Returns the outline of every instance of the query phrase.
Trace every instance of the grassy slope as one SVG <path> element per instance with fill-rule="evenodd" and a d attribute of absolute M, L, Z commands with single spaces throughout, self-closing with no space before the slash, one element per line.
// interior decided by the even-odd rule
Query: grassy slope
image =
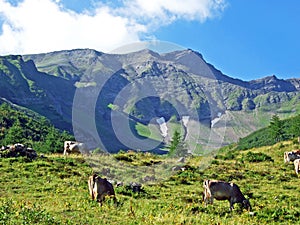
<path fill-rule="evenodd" d="M 228 143 L 237 142 L 239 139 L 251 134 L 256 131 L 265 127 L 268 126 L 273 115 L 276 114 L 281 118 L 279 119 L 286 119 L 298 115 L 299 109 L 295 109 L 292 113 L 289 111 L 284 113 L 284 107 L 282 107 L 277 110 L 269 111 L 258 110 L 248 111 L 228 111 L 226 115 L 221 118 L 226 121 L 226 126 L 225 142 Z M 216 126 L 218 128 L 218 122 Z M 216 127 L 216 131 L 218 131 Z"/>
<path fill-rule="evenodd" d="M 190 158 L 188 164 L 192 167 L 189 170 L 175 174 L 166 181 L 144 186 L 145 193 L 139 195 L 126 191 L 122 188 L 115 188 L 120 205 L 114 206 L 109 200 L 102 208 L 88 198 L 87 178 L 93 171 L 81 156 L 73 156 L 67 159 L 60 155 L 50 155 L 32 162 L 28 162 L 24 159 L 0 159 L 0 224 L 20 224 L 26 221 L 30 224 L 36 223 L 41 224 L 295 224 L 299 223 L 300 207 L 299 199 L 300 195 L 299 179 L 295 175 L 292 164 L 288 165 L 283 164 L 283 151 L 299 148 L 290 142 L 285 142 L 272 146 L 238 152 L 231 152 L 235 149 L 228 147 L 219 153 L 218 157 L 211 162 L 210 166 L 203 171 L 197 170 L 206 159 L 196 157 Z M 230 214 L 229 209 L 229 202 L 215 201 L 214 205 L 205 207 L 201 201 L 202 181 L 207 178 L 214 179 L 231 180 L 238 184 L 245 195 L 249 196 L 255 215 L 251 216 L 245 211 L 241 212 L 238 207 Z M 248 151 L 257 153 L 263 152 L 272 157 L 274 161 L 256 162 L 248 162 L 245 156 Z M 144 156 L 140 153 L 136 159 L 140 160 Z M 148 154 L 144 159 L 151 161 Z M 153 159 L 158 160 L 157 156 Z"/>

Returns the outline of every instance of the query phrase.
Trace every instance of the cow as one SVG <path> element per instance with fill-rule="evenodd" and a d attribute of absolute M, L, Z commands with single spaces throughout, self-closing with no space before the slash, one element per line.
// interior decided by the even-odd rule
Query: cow
<path fill-rule="evenodd" d="M 296 159 L 295 161 L 294 159 L 294 165 L 296 174 L 298 175 L 300 168 L 300 159 Z"/>
<path fill-rule="evenodd" d="M 88 182 L 89 192 L 92 199 L 92 200 L 96 200 L 99 204 L 101 207 L 102 205 L 102 203 L 105 198 L 105 196 L 113 196 L 114 202 L 116 202 L 116 199 L 114 190 L 113 186 L 106 178 L 102 178 L 96 174 L 94 173 L 93 175 L 89 177 Z"/>
<path fill-rule="evenodd" d="M 203 199 L 206 205 L 209 201 L 209 203 L 213 204 L 213 199 L 220 200 L 228 200 L 230 203 L 230 209 L 231 211 L 234 207 L 234 203 L 239 203 L 243 206 L 242 207 L 248 210 L 251 210 L 251 206 L 249 200 L 244 197 L 244 196 L 237 185 L 233 183 L 229 183 L 224 181 L 214 180 L 205 180 L 203 183 L 204 190 L 203 195 Z"/>
<path fill-rule="evenodd" d="M 82 143 L 74 141 L 65 141 L 64 144 L 64 153 L 62 154 L 67 155 L 68 155 L 72 153 L 78 154 L 87 152 L 87 151 L 86 147 L 84 143 Z"/>
<path fill-rule="evenodd" d="M 296 159 L 299 159 L 300 157 L 300 150 L 295 150 L 288 152 L 284 152 L 284 162 L 287 163 L 292 162 Z"/>

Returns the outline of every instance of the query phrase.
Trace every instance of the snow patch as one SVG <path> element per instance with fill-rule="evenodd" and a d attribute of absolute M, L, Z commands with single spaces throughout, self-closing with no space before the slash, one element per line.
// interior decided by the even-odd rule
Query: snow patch
<path fill-rule="evenodd" d="M 211 127 L 213 127 L 221 118 L 222 114 L 223 113 L 219 112 L 216 118 L 214 118 L 211 122 Z"/>
<path fill-rule="evenodd" d="M 167 137 L 168 133 L 168 129 L 167 125 L 165 121 L 165 119 L 166 118 L 162 117 L 156 120 L 160 127 L 161 134 L 164 138 Z"/>
<path fill-rule="evenodd" d="M 182 116 L 182 121 L 184 126 L 187 127 L 187 126 L 190 116 Z"/>

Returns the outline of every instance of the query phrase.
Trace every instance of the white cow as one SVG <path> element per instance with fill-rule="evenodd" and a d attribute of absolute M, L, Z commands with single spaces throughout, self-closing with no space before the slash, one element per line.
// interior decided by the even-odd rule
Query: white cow
<path fill-rule="evenodd" d="M 294 160 L 295 171 L 297 175 L 298 175 L 300 168 L 300 159 L 295 159 L 297 160 Z"/>
<path fill-rule="evenodd" d="M 74 141 L 65 141 L 64 144 L 64 153 L 62 154 L 67 155 L 68 155 L 72 153 L 78 154 L 82 153 L 86 153 L 88 151 L 85 144 L 83 143 L 78 142 Z"/>
<path fill-rule="evenodd" d="M 287 163 L 292 162 L 296 159 L 299 159 L 300 157 L 300 150 L 295 150 L 288 152 L 284 152 L 284 162 Z"/>

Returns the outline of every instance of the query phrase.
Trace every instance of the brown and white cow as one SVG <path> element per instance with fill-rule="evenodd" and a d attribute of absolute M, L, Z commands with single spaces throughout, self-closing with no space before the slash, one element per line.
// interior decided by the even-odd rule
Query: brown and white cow
<path fill-rule="evenodd" d="M 292 162 L 296 159 L 299 159 L 300 157 L 300 150 L 295 150 L 288 152 L 284 152 L 284 162 L 287 163 Z"/>
<path fill-rule="evenodd" d="M 296 174 L 298 175 L 300 168 L 300 159 L 296 159 L 295 161 L 294 159 L 294 165 Z"/>
<path fill-rule="evenodd" d="M 64 144 L 64 153 L 62 154 L 67 155 L 68 155 L 72 153 L 78 154 L 82 153 L 86 153 L 87 151 L 87 149 L 84 143 L 82 143 L 74 141 L 65 141 Z"/>
<path fill-rule="evenodd" d="M 89 192 L 92 199 L 93 200 L 97 200 L 95 201 L 99 202 L 99 205 L 102 205 L 102 203 L 105 198 L 105 196 L 113 196 L 114 201 L 116 202 L 116 199 L 114 190 L 113 186 L 106 178 L 102 178 L 96 174 L 93 174 L 93 175 L 89 177 L 88 182 Z"/>
<path fill-rule="evenodd" d="M 203 183 L 204 190 L 203 195 L 203 199 L 206 204 L 208 203 L 213 204 L 213 199 L 220 200 L 228 200 L 230 203 L 230 209 L 231 211 L 234 207 L 234 203 L 239 203 L 243 206 L 242 207 L 248 210 L 251 210 L 251 206 L 249 200 L 244 197 L 244 196 L 237 185 L 233 183 L 229 183 L 224 181 L 214 180 L 205 180 Z"/>

